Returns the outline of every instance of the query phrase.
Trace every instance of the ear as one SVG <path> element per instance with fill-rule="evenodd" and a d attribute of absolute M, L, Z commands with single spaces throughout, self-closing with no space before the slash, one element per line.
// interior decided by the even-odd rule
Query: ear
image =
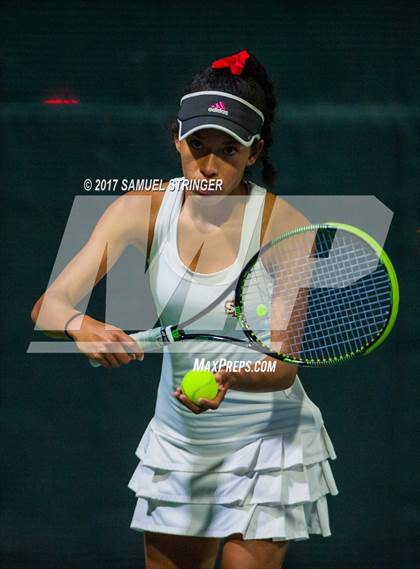
<path fill-rule="evenodd" d="M 252 145 L 250 154 L 248 158 L 247 165 L 248 166 L 252 166 L 255 164 L 259 157 L 263 148 L 264 145 L 264 141 L 262 138 Z"/>
<path fill-rule="evenodd" d="M 181 144 L 179 138 L 178 139 L 178 134 L 174 134 L 173 137 L 175 147 L 178 153 L 180 153 L 180 146 Z"/>

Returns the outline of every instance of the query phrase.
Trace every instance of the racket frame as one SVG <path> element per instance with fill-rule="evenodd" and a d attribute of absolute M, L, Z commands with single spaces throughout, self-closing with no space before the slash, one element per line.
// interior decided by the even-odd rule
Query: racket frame
<path fill-rule="evenodd" d="M 241 273 L 235 291 L 235 315 L 239 322 L 244 333 L 253 345 L 257 344 L 264 348 L 270 355 L 287 363 L 295 364 L 307 367 L 322 367 L 344 363 L 359 355 L 367 355 L 382 344 L 389 334 L 395 322 L 397 316 L 399 303 L 399 286 L 395 270 L 389 257 L 376 240 L 364 231 L 351 225 L 338 222 L 329 221 L 297 228 L 284 233 L 265 244 L 248 262 Z M 270 248 L 284 239 L 300 234 L 320 229 L 340 229 L 355 235 L 369 244 L 376 253 L 380 263 L 385 266 L 386 272 L 389 280 L 391 295 L 391 308 L 386 325 L 378 336 L 360 348 L 350 353 L 326 360 L 308 359 L 304 361 L 287 355 L 280 354 L 272 349 L 257 337 L 247 323 L 242 310 L 242 290 L 245 279 L 260 255 Z"/>

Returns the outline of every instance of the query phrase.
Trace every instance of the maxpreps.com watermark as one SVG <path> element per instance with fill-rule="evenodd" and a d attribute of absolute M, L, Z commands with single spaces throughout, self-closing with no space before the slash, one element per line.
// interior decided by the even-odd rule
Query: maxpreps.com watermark
<path fill-rule="evenodd" d="M 221 191 L 223 183 L 222 179 L 194 179 L 170 180 L 168 185 L 166 181 L 159 179 L 148 179 L 144 178 L 138 179 L 100 178 L 94 179 L 86 178 L 83 183 L 84 190 L 88 192 L 92 191 L 97 192 L 113 192 L 120 191 L 124 192 L 133 191 L 143 192 L 158 191 L 164 191 L 167 184 L 166 189 L 170 191 L 178 190 L 193 191 L 201 190 L 204 191 Z"/>
<path fill-rule="evenodd" d="M 252 361 L 237 360 L 233 361 L 222 358 L 214 361 L 207 360 L 204 358 L 194 358 L 193 371 L 209 371 L 216 373 L 222 370 L 222 369 L 228 372 L 238 372 L 242 371 L 249 372 L 253 371 L 258 372 L 276 372 L 276 362 L 273 360 L 258 360 L 254 362 Z"/>

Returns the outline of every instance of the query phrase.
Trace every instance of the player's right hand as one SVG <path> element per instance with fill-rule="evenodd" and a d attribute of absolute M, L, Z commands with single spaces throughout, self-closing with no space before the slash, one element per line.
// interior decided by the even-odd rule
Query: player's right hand
<path fill-rule="evenodd" d="M 101 322 L 85 315 L 79 330 L 68 330 L 69 335 L 72 337 L 79 349 L 87 358 L 94 361 L 103 367 L 108 368 L 117 368 L 122 365 L 126 365 L 132 361 L 144 359 L 144 353 L 137 342 L 129 335 L 119 328 L 107 323 Z"/>

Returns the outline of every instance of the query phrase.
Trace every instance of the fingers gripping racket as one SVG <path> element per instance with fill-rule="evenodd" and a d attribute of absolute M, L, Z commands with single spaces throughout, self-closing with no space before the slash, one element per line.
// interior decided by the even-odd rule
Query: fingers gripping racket
<path fill-rule="evenodd" d="M 304 366 L 322 366 L 339 364 L 360 355 L 370 353 L 383 342 L 390 332 L 397 316 L 399 297 L 398 281 L 390 259 L 375 240 L 360 229 L 344 224 L 331 222 L 302 227 L 285 233 L 266 244 L 250 260 L 241 272 L 237 280 L 214 302 L 192 318 L 183 322 L 131 334 L 145 351 L 159 351 L 167 344 L 188 340 L 205 340 L 240 344 L 283 361 Z M 234 313 L 243 331 L 243 340 L 223 335 L 188 331 L 188 327 L 219 303 L 230 290 L 235 290 Z M 93 367 L 101 365 L 91 360 Z"/>

